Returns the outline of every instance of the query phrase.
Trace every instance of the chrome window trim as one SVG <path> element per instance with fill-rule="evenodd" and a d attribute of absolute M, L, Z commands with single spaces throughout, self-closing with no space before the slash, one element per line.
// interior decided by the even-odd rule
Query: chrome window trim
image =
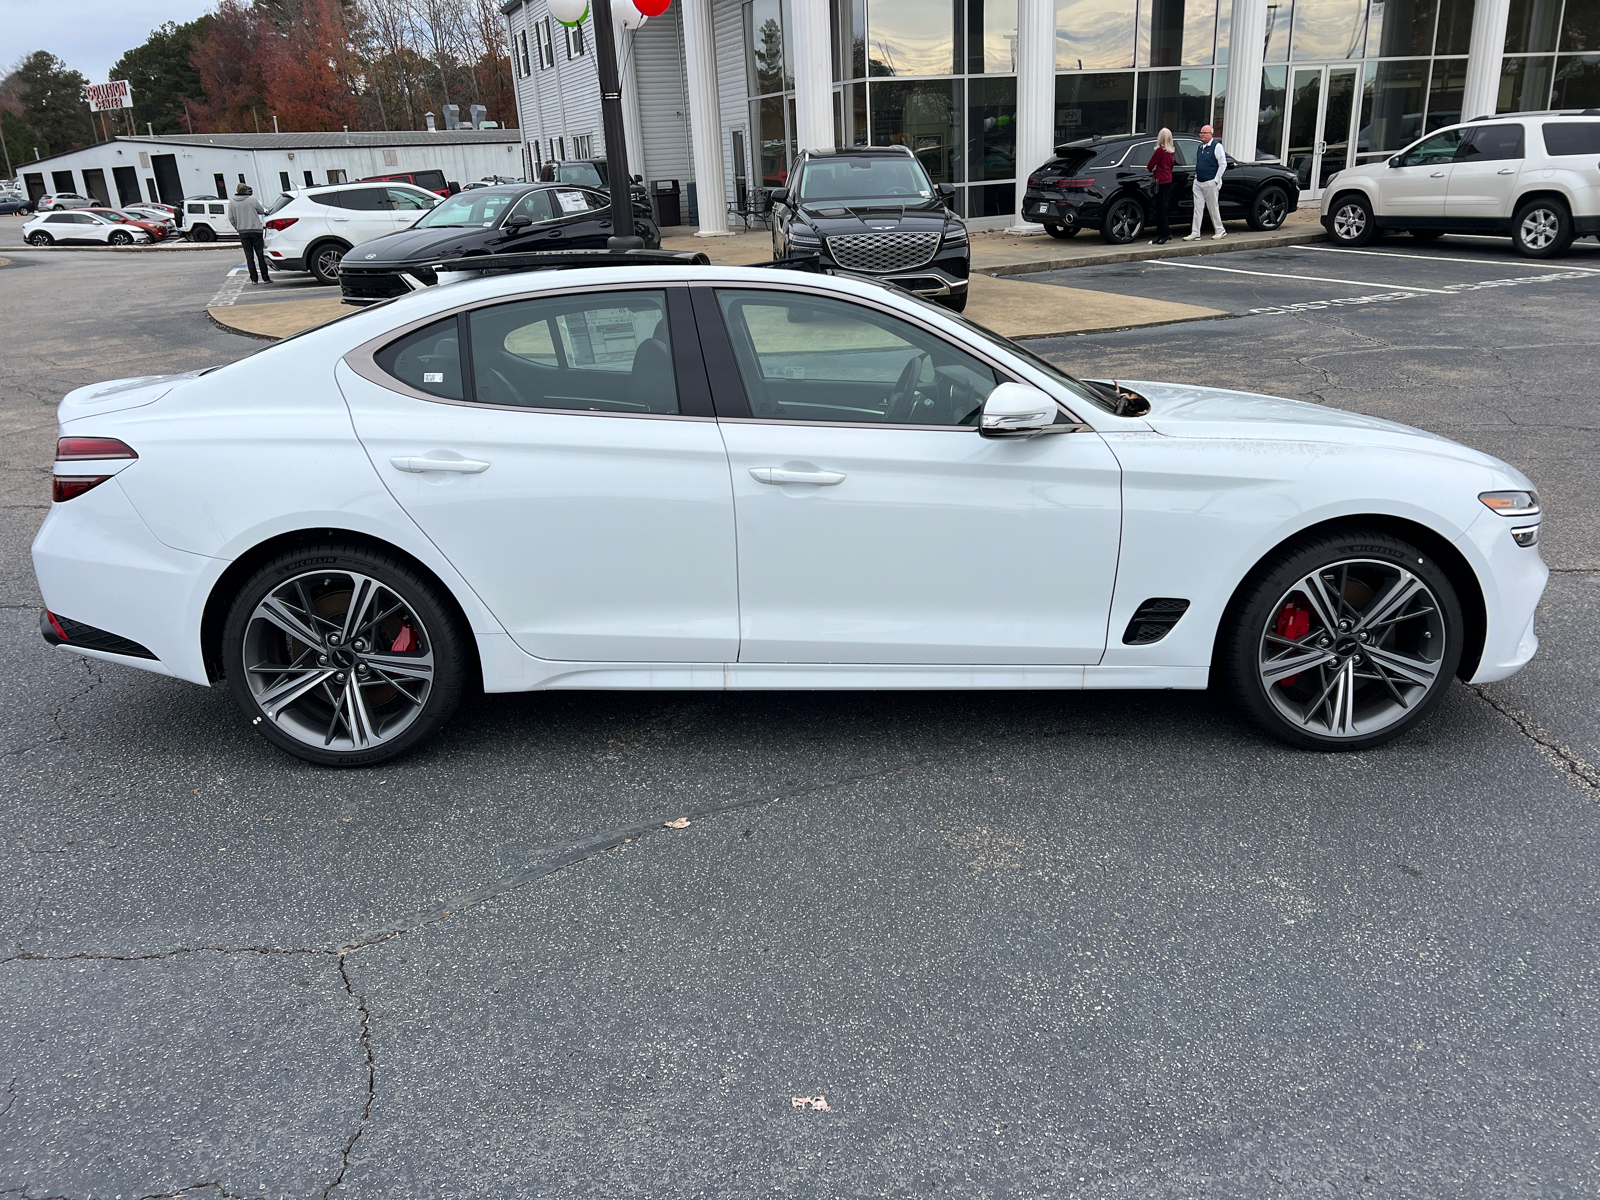
<path fill-rule="evenodd" d="M 1025 383 L 1051 395 L 1062 412 L 1076 424 L 1094 428 L 1051 391 L 1017 374 L 1016 370 L 982 349 L 952 340 L 948 332 L 929 323 L 920 315 L 896 308 L 878 298 L 839 294 L 825 289 L 810 288 L 798 280 L 749 281 L 735 280 L 696 280 L 689 283 L 690 288 L 790 291 L 864 305 L 905 321 L 951 346 L 985 363 L 998 373 L 1000 383 L 1011 382 Z M 782 420 L 758 418 L 723 418 L 727 420 L 848 427 L 907 428 L 864 422 L 827 422 Z M 967 429 L 978 430 L 977 426 L 909 426 L 920 429 Z"/>
<path fill-rule="evenodd" d="M 436 404 L 473 409 L 555 415 L 705 422 L 714 422 L 717 418 L 695 414 L 635 413 L 509 405 L 454 399 L 425 393 L 382 370 L 375 361 L 375 354 L 385 347 L 417 330 L 461 314 L 524 300 L 554 298 L 565 295 L 593 295 L 598 292 L 617 291 L 662 291 L 682 285 L 663 282 L 642 283 L 619 281 L 618 283 L 584 287 L 568 287 L 495 297 L 491 300 L 464 302 L 395 327 L 347 352 L 341 360 L 356 374 L 367 381 L 400 395 Z"/>

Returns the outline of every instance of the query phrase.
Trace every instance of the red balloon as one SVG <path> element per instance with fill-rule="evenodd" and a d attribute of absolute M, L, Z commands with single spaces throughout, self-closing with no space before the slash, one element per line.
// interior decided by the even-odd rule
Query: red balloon
<path fill-rule="evenodd" d="M 647 17 L 656 17 L 661 15 L 669 8 L 670 0 L 632 0 L 634 7 Z"/>

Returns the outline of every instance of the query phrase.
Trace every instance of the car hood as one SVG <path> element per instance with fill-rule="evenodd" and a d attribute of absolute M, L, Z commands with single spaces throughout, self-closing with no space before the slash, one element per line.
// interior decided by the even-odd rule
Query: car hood
<path fill-rule="evenodd" d="M 1152 407 L 1143 419 L 1158 432 L 1179 437 L 1340 443 L 1379 446 L 1416 451 L 1507 470 L 1512 469 L 1498 459 L 1427 431 L 1384 419 L 1295 400 L 1245 392 L 1167 383 L 1120 380 L 1120 385 L 1145 397 Z"/>
<path fill-rule="evenodd" d="M 85 386 L 69 392 L 58 407 L 58 419 L 62 424 L 78 418 L 141 407 L 154 402 L 181 384 L 197 378 L 212 367 L 185 373 L 124 378 Z"/>
<path fill-rule="evenodd" d="M 942 203 L 918 202 L 914 204 L 879 202 L 851 204 L 833 203 L 804 204 L 798 209 L 804 223 L 813 227 L 823 236 L 878 232 L 940 232 L 952 221 L 952 215 Z"/>
<path fill-rule="evenodd" d="M 444 260 L 479 251 L 491 246 L 502 238 L 501 230 L 481 227 L 442 227 L 438 228 L 415 228 L 390 233 L 357 245 L 344 256 L 344 262 L 355 268 L 415 265 Z"/>

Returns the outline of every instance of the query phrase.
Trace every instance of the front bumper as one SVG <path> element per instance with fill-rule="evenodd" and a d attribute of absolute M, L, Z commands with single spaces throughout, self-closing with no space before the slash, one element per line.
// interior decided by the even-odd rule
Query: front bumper
<path fill-rule="evenodd" d="M 935 298 L 964 295 L 968 289 L 968 279 L 970 272 L 970 242 L 943 245 L 932 261 L 919 267 L 880 273 L 854 270 L 838 264 L 824 248 L 801 244 L 793 246 L 796 254 L 818 254 L 823 265 L 829 270 L 840 274 L 894 284 L 924 297 Z"/>
<path fill-rule="evenodd" d="M 1535 615 L 1550 573 L 1536 546 L 1518 546 L 1511 531 L 1538 522 L 1525 519 L 1507 518 L 1487 510 L 1456 542 L 1475 568 L 1484 594 L 1486 622 L 1485 639 L 1480 660 L 1470 683 L 1489 683 L 1508 678 L 1533 658 L 1539 644 L 1534 629 Z"/>

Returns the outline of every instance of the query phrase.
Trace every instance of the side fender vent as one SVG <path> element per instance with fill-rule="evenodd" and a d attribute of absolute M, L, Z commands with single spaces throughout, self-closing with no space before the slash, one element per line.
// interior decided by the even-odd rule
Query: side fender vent
<path fill-rule="evenodd" d="M 1190 606 L 1190 600 L 1178 598 L 1151 598 L 1141 603 L 1131 618 L 1122 638 L 1124 645 L 1146 645 L 1158 642 L 1166 636 Z"/>

